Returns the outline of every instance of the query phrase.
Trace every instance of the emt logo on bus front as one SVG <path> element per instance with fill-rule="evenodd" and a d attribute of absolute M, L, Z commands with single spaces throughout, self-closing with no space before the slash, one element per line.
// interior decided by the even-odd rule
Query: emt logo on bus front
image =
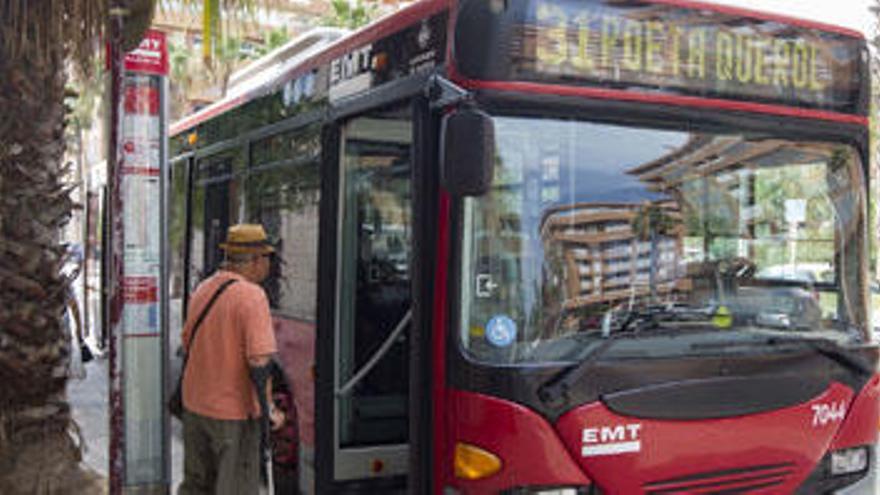
<path fill-rule="evenodd" d="M 641 435 L 642 424 L 637 423 L 630 424 L 583 428 L 582 434 L 582 457 L 588 457 L 641 452 Z"/>
<path fill-rule="evenodd" d="M 515 59 L 527 72 L 569 80 L 573 78 L 663 89 L 675 89 L 707 96 L 747 98 L 824 107 L 852 105 L 853 93 L 857 94 L 858 81 L 855 77 L 862 56 L 858 40 L 842 35 L 757 19 L 735 18 L 711 11 L 680 8 L 651 3 L 575 2 L 564 0 L 538 0 L 531 4 L 525 25 L 521 26 Z"/>

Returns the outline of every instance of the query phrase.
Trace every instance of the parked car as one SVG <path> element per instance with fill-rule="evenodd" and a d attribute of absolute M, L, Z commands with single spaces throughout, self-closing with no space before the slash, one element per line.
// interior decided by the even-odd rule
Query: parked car
<path fill-rule="evenodd" d="M 759 279 L 780 280 L 792 281 L 810 283 L 829 283 L 834 281 L 834 270 L 830 263 L 796 263 L 794 264 L 773 265 L 761 268 L 756 272 L 755 277 Z"/>
<path fill-rule="evenodd" d="M 735 324 L 750 325 L 787 329 L 811 330 L 820 328 L 822 315 L 819 303 L 812 292 L 801 287 L 785 286 L 778 286 L 762 287 L 748 286 L 739 288 L 735 295 L 728 298 L 727 304 L 733 315 Z"/>

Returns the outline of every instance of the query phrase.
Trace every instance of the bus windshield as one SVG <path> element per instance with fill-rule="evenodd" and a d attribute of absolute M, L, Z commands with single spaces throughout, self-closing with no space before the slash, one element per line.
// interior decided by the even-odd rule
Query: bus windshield
<path fill-rule="evenodd" d="M 499 116 L 495 117 L 496 164 L 490 193 L 463 201 L 460 330 L 461 343 L 471 357 L 495 364 L 575 360 L 581 349 L 606 338 L 627 335 L 630 348 L 643 338 L 646 347 L 658 342 L 658 335 L 779 334 L 794 337 L 866 337 L 867 287 L 861 275 L 865 261 L 865 187 L 861 160 L 855 148 L 841 143 L 789 140 L 765 134 L 705 133 L 621 126 L 572 120 Z"/>

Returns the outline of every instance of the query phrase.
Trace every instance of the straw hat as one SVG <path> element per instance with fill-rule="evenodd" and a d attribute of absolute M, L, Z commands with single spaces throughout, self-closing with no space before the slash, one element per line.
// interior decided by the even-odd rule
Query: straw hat
<path fill-rule="evenodd" d="M 274 252 L 274 248 L 270 244 L 263 226 L 259 224 L 237 224 L 229 227 L 227 234 L 226 240 L 218 246 L 229 253 L 241 253 L 268 254 Z"/>

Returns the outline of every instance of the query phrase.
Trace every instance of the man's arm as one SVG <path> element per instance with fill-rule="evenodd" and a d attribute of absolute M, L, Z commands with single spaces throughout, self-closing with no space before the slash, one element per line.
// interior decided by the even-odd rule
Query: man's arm
<path fill-rule="evenodd" d="M 272 387 L 272 378 L 268 370 L 272 357 L 272 355 L 261 355 L 248 358 L 249 367 L 253 370 L 264 370 L 266 378 L 265 391 L 269 409 L 269 417 L 273 431 L 279 428 L 284 424 L 284 413 L 276 408 L 273 400 Z"/>
<path fill-rule="evenodd" d="M 279 428 L 283 422 L 283 414 L 276 410 L 272 400 L 271 361 L 277 350 L 268 299 L 263 289 L 258 286 L 245 286 L 242 296 L 237 307 L 239 314 L 239 323 L 244 332 L 245 344 L 245 353 L 255 385 L 260 390 L 265 387 L 269 418 L 273 428 Z"/>

